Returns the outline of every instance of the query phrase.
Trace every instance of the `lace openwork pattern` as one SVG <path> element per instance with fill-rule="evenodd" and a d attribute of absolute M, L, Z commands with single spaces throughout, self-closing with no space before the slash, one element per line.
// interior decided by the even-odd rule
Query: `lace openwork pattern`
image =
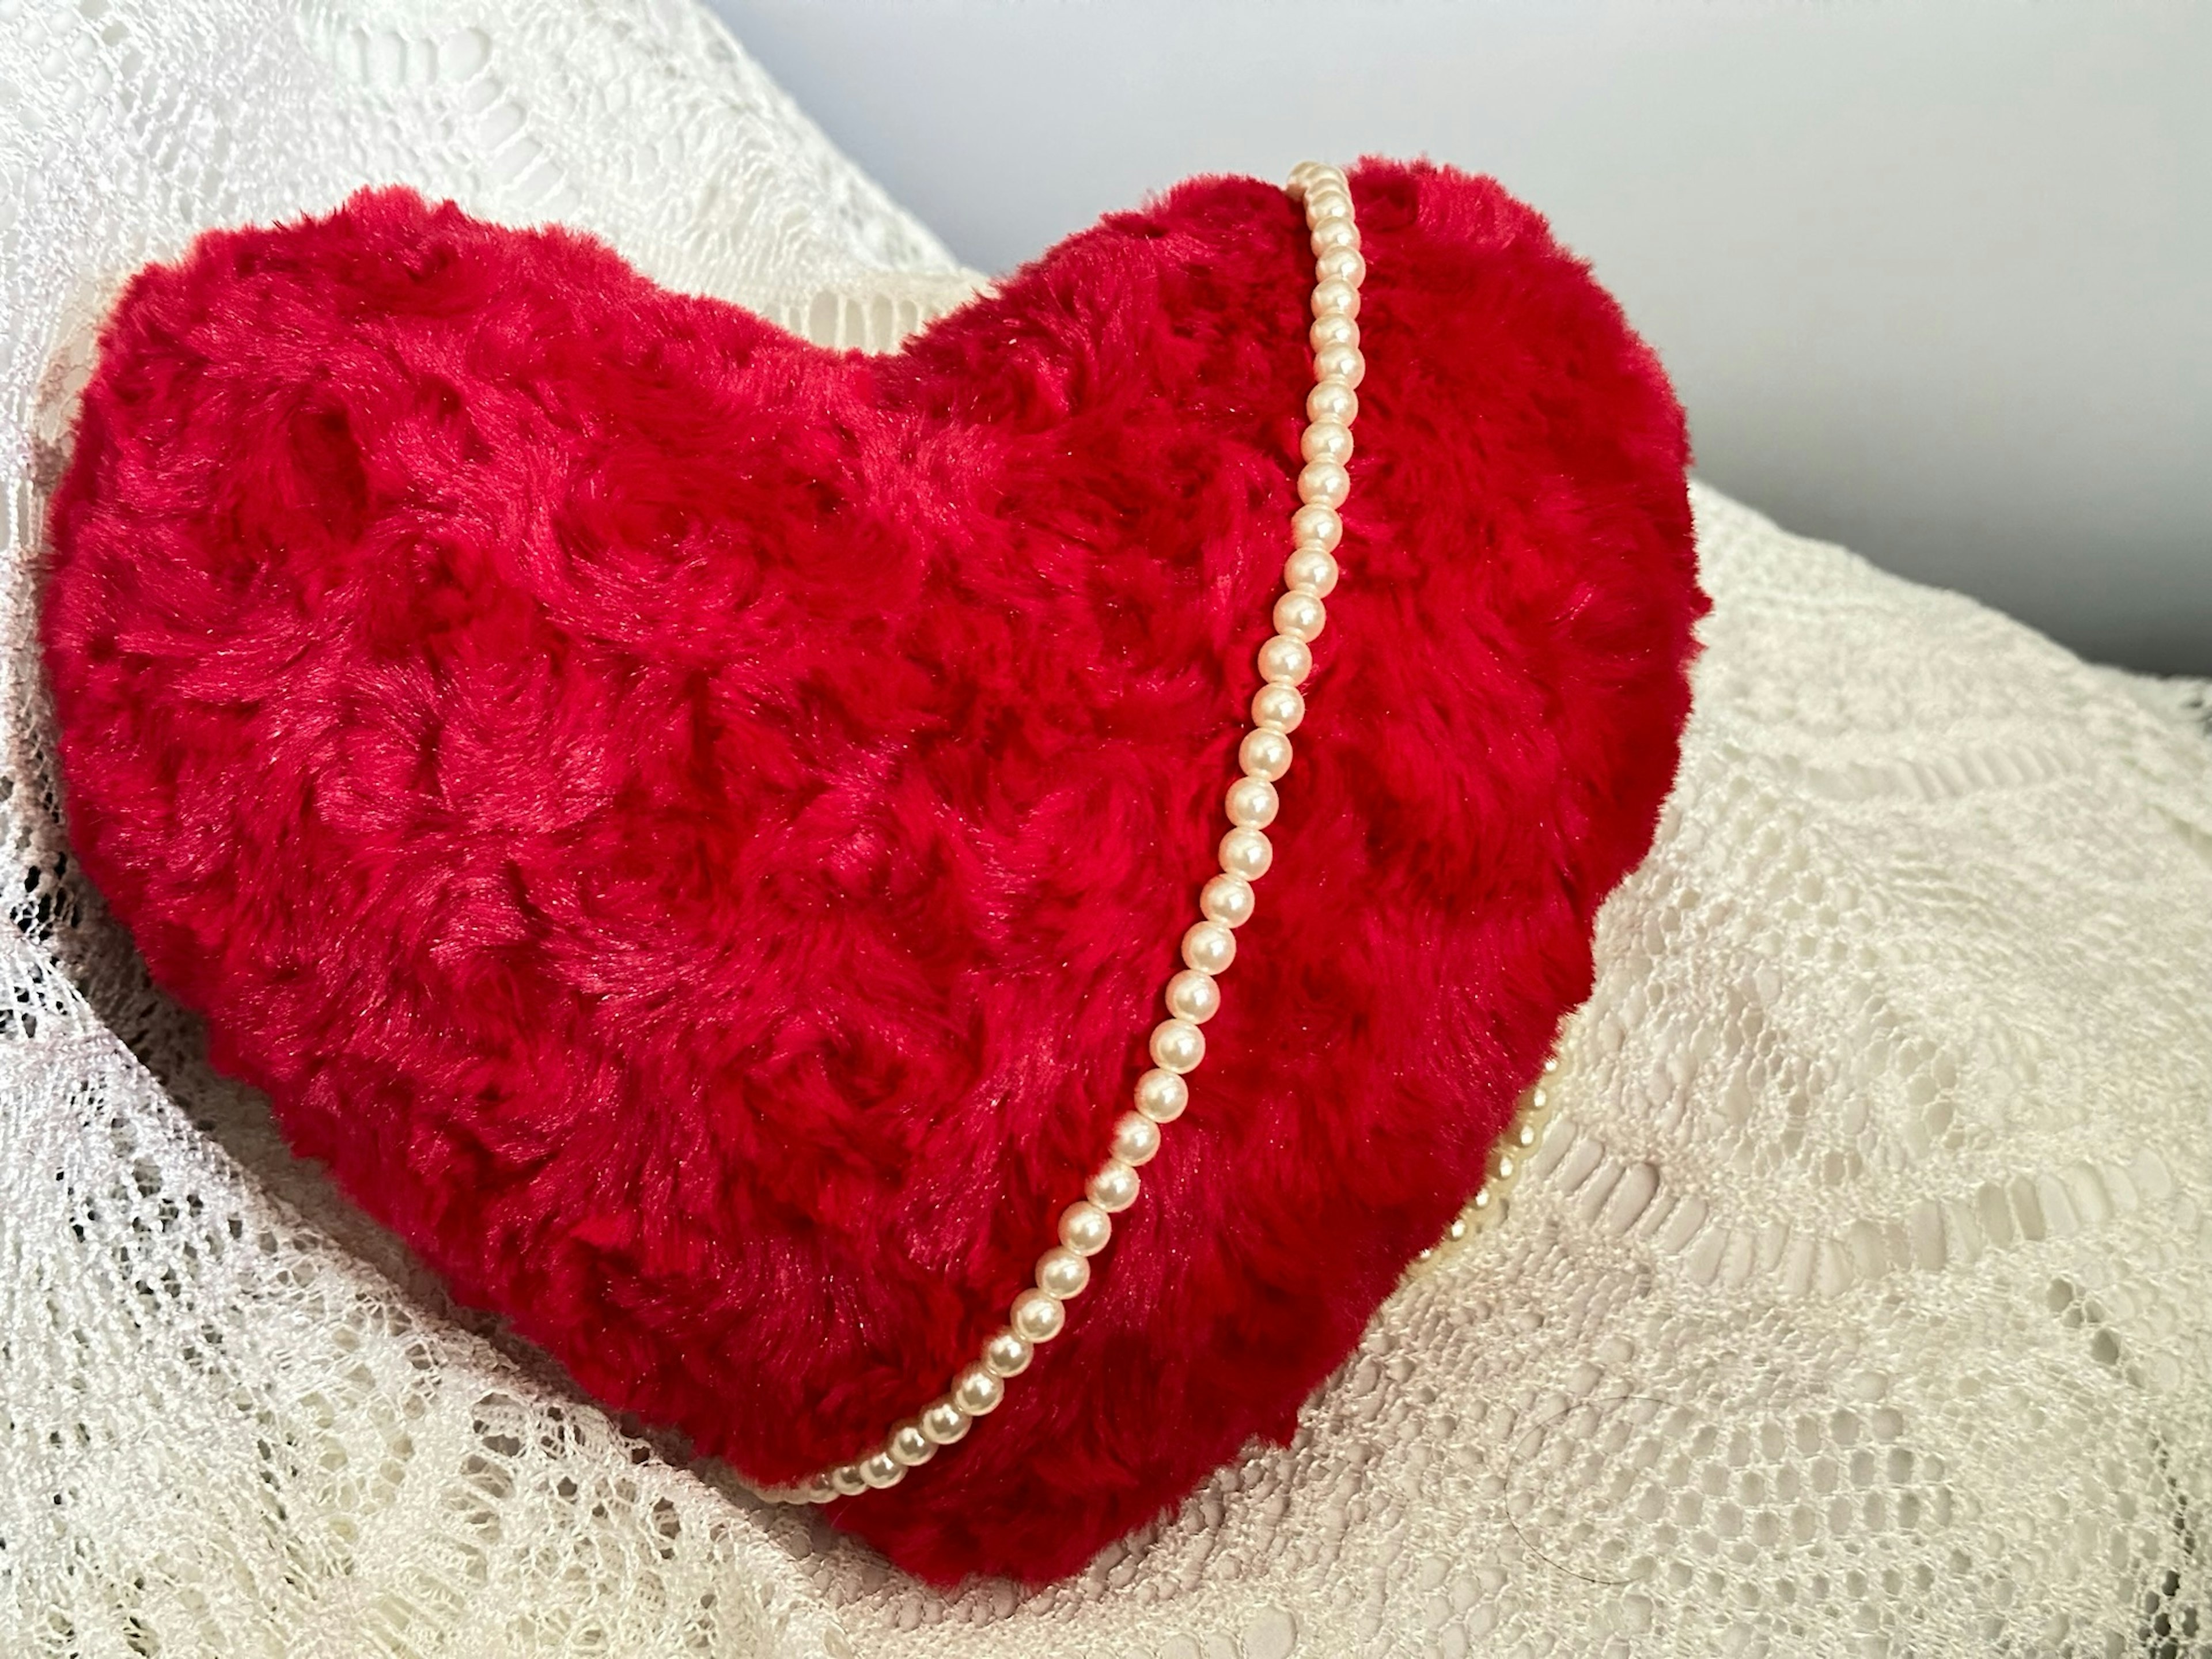
<path fill-rule="evenodd" d="M 853 171 L 710 23 L 679 4 L 230 0 L 0 0 L 0 61 L 34 69 L 0 87 L 0 401 L 8 574 L 0 599 L 0 831 L 9 927 L 0 927 L 0 1650 L 10 1654 L 892 1654 L 1279 1659 L 1289 1655 L 2191 1655 L 2212 1642 L 2212 764 L 2204 688 L 2124 682 L 1964 600 L 1905 585 L 1700 491 L 1700 544 L 1714 597 L 1681 779 L 1652 857 L 1602 913 L 1597 989 L 1565 1036 L 1547 1133 L 1510 1189 L 1510 1213 L 1441 1249 L 1393 1298 L 1285 1449 L 1261 1449 L 1066 1585 L 926 1592 L 805 1514 L 767 1508 L 608 1418 L 438 1290 L 276 1142 L 258 1103 L 207 1073 L 191 1026 L 155 994 L 67 854 L 33 641 L 40 521 L 99 315 L 125 273 L 206 226 L 328 206 L 360 182 L 405 178 L 491 216 L 585 223 L 663 280 L 743 300 L 828 339 L 878 347 L 958 300 L 974 279 Z"/>

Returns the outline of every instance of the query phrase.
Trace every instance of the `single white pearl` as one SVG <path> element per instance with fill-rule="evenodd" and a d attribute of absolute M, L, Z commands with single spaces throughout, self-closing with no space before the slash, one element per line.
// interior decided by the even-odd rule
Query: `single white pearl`
<path fill-rule="evenodd" d="M 1093 1174 L 1086 1184 L 1086 1193 L 1091 1201 L 1110 1214 L 1126 1210 L 1134 1202 L 1139 1189 L 1139 1181 L 1135 1169 L 1117 1159 L 1109 1159 Z"/>
<path fill-rule="evenodd" d="M 1148 1046 L 1154 1063 L 1161 1068 L 1181 1074 L 1190 1073 L 1202 1060 L 1206 1045 L 1202 1032 L 1197 1025 L 1187 1020 L 1170 1018 L 1155 1026 Z"/>
<path fill-rule="evenodd" d="M 1064 1247 L 1054 1247 L 1039 1258 L 1034 1273 L 1037 1288 L 1056 1299 L 1065 1301 L 1080 1294 L 1091 1280 L 1091 1267 L 1085 1257 Z"/>
<path fill-rule="evenodd" d="M 869 1488 L 856 1463 L 848 1463 L 835 1467 L 825 1476 L 828 1482 L 839 1495 L 848 1497 L 856 1496 Z"/>
<path fill-rule="evenodd" d="M 961 1410 L 972 1417 L 986 1415 L 995 1410 L 1005 1397 L 1005 1382 L 978 1362 L 965 1368 L 957 1376 L 951 1392 L 951 1398 Z"/>
<path fill-rule="evenodd" d="M 1356 346 L 1360 343 L 1360 330 L 1356 320 L 1339 313 L 1314 319 L 1309 328 L 1310 346 L 1316 351 L 1329 344 L 1344 344 Z"/>
<path fill-rule="evenodd" d="M 1334 551 L 1340 543 L 1342 526 L 1339 514 L 1332 507 L 1311 503 L 1303 506 L 1292 514 L 1291 529 L 1294 544 L 1316 546 L 1326 551 Z"/>
<path fill-rule="evenodd" d="M 1253 915 L 1256 896 L 1249 882 L 1234 872 L 1225 872 L 1211 878 L 1202 889 L 1200 902 L 1202 915 L 1232 929 L 1242 926 Z"/>
<path fill-rule="evenodd" d="M 985 1346 L 982 1364 L 994 1374 L 1003 1378 L 1010 1378 L 1023 1373 L 1031 1363 L 1033 1346 L 1009 1328 L 995 1334 Z"/>
<path fill-rule="evenodd" d="M 1266 779 L 1242 777 L 1229 787 L 1225 799 L 1226 812 L 1231 823 L 1243 829 L 1265 830 L 1274 819 L 1280 805 L 1278 793 Z"/>
<path fill-rule="evenodd" d="M 1064 1246 L 1081 1255 L 1093 1255 L 1103 1249 L 1111 1238 L 1112 1223 L 1107 1213 L 1087 1200 L 1078 1200 L 1063 1211 L 1058 1224 L 1057 1234 Z"/>
<path fill-rule="evenodd" d="M 1188 1086 L 1182 1076 L 1154 1066 L 1140 1075 L 1132 1097 L 1138 1109 L 1158 1122 L 1166 1123 L 1180 1116 L 1188 1107 L 1189 1097 Z"/>
<path fill-rule="evenodd" d="M 1310 304 L 1312 313 L 1316 316 L 1340 313 L 1356 319 L 1360 309 L 1360 292 L 1356 287 L 1338 278 L 1329 277 L 1318 282 L 1312 291 Z"/>
<path fill-rule="evenodd" d="M 1278 599 L 1273 611 L 1273 622 L 1281 635 L 1309 643 L 1322 631 L 1326 622 L 1326 610 L 1321 600 L 1311 594 L 1293 590 Z"/>
<path fill-rule="evenodd" d="M 1280 732 L 1262 726 L 1248 732 L 1239 745 L 1239 767 L 1247 776 L 1273 782 L 1285 775 L 1291 765 L 1292 750 L 1288 738 Z M 1278 605 L 1279 623 L 1281 612 Z"/>
<path fill-rule="evenodd" d="M 1305 197 L 1305 231 L 1310 241 L 1320 234 L 1322 226 L 1348 226 L 1352 222 L 1352 191 L 1335 191 L 1323 187 L 1322 191 L 1310 191 Z M 1316 258 L 1331 248 L 1334 243 L 1312 243 Z M 1358 249 L 1358 242 L 1351 244 Z"/>
<path fill-rule="evenodd" d="M 1037 1345 L 1053 1340 L 1064 1328 L 1066 1316 L 1060 1302 L 1042 1291 L 1032 1289 L 1023 1291 L 1012 1304 L 1009 1321 L 1015 1333 L 1031 1344 Z"/>
<path fill-rule="evenodd" d="M 1263 685 L 1254 697 L 1249 709 L 1254 723 L 1262 729 L 1288 734 L 1301 726 L 1304 714 L 1304 701 L 1301 693 L 1292 686 L 1270 684 Z M 1294 555 L 1285 570 L 1296 568 L 1299 560 L 1313 558 L 1326 560 L 1334 582 L 1334 561 L 1316 550 L 1306 550 Z"/>
<path fill-rule="evenodd" d="M 1347 345 L 1330 345 L 1321 349 L 1314 356 L 1314 369 L 1317 381 L 1340 380 L 1354 389 L 1364 380 L 1364 358 L 1358 348 Z"/>
<path fill-rule="evenodd" d="M 1286 562 L 1284 572 L 1285 585 L 1293 592 L 1310 592 L 1322 599 L 1335 590 L 1340 570 L 1333 556 L 1316 548 L 1306 548 L 1297 550 Z"/>
<path fill-rule="evenodd" d="M 1360 234 L 1351 217 L 1339 215 L 1324 217 L 1310 224 L 1310 246 L 1316 258 L 1335 248 L 1358 249 L 1361 245 Z"/>
<path fill-rule="evenodd" d="M 1316 266 L 1317 276 L 1323 279 L 1340 281 L 1355 288 L 1358 287 L 1366 273 L 1366 266 L 1363 258 L 1353 247 L 1334 247 L 1317 257 Z"/>
<path fill-rule="evenodd" d="M 1181 957 L 1188 968 L 1205 975 L 1218 975 L 1226 971 L 1235 960 L 1236 939 L 1232 930 L 1217 922 L 1201 920 L 1188 929 L 1181 943 Z"/>
<path fill-rule="evenodd" d="M 1164 1002 L 1170 1016 L 1201 1024 L 1211 1019 L 1220 1009 L 1220 990 L 1210 975 L 1187 969 L 1175 975 L 1169 982 Z"/>
<path fill-rule="evenodd" d="M 798 1501 L 817 1505 L 830 1502 L 838 1495 L 835 1487 L 825 1477 L 817 1476 L 804 1484 L 799 1490 Z"/>
<path fill-rule="evenodd" d="M 1113 1157 L 1134 1168 L 1146 1164 L 1156 1156 L 1162 1144 L 1160 1127 L 1149 1118 L 1137 1113 L 1127 1113 L 1116 1121 L 1112 1146 Z"/>
<path fill-rule="evenodd" d="M 905 1477 L 906 1468 L 886 1450 L 878 1452 L 859 1461 L 856 1467 L 863 1480 L 870 1488 L 881 1489 L 895 1486 Z"/>
<path fill-rule="evenodd" d="M 1308 463 L 1300 472 L 1297 485 L 1302 500 L 1309 503 L 1317 503 L 1334 508 L 1340 507 L 1348 495 L 1350 481 L 1346 468 L 1334 461 L 1318 459 Z"/>
<path fill-rule="evenodd" d="M 949 1398 L 941 1398 L 924 1409 L 916 1419 L 922 1433 L 935 1444 L 946 1445 L 957 1443 L 969 1431 L 970 1417 Z"/>
<path fill-rule="evenodd" d="M 1259 880 L 1272 865 L 1273 849 L 1266 836 L 1259 830 L 1241 827 L 1231 830 L 1222 839 L 1218 849 L 1219 860 L 1225 873 L 1239 876 L 1248 882 Z"/>
<path fill-rule="evenodd" d="M 1158 1123 L 1175 1121 L 1188 1106 L 1188 1087 L 1179 1075 L 1154 1067 L 1142 1074 L 1133 1095 L 1137 1109 Z"/>
<path fill-rule="evenodd" d="M 1301 435 L 1301 454 L 1308 462 L 1326 461 L 1342 465 L 1350 459 L 1354 447 L 1349 428 L 1334 422 L 1316 422 L 1309 425 Z"/>
<path fill-rule="evenodd" d="M 1356 420 L 1358 405 L 1357 394 L 1347 382 L 1340 379 L 1321 379 L 1309 392 L 1304 410 L 1310 421 L 1329 421 L 1348 427 Z M 1357 342 L 1345 342 L 1347 346 L 1356 349 Z M 1354 331 L 1358 325 L 1342 319 Z M 1326 344 L 1316 346 L 1316 351 L 1328 349 Z M 1319 328 L 1322 319 L 1317 319 L 1315 327 Z"/>
<path fill-rule="evenodd" d="M 1305 642 L 1279 633 L 1264 644 L 1256 659 L 1262 678 L 1271 683 L 1297 686 L 1312 673 L 1312 655 Z"/>
<path fill-rule="evenodd" d="M 892 1456 L 908 1467 L 915 1467 L 927 1462 L 934 1455 L 938 1446 L 922 1431 L 917 1421 L 910 1419 L 895 1428 L 889 1437 L 887 1448 Z"/>

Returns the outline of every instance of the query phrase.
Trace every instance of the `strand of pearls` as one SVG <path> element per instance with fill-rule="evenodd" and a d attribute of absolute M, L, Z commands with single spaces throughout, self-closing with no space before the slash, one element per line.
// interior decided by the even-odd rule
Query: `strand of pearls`
<path fill-rule="evenodd" d="M 1521 1095 L 1514 1115 L 1486 1155 L 1486 1179 L 1437 1244 L 1419 1252 L 1408 1270 L 1409 1278 L 1423 1271 L 1468 1237 L 1491 1231 L 1504 1218 L 1513 1184 L 1548 1132 L 1557 1104 L 1559 1061 L 1556 1055 L 1545 1060 L 1539 1079 Z"/>
<path fill-rule="evenodd" d="M 1091 1261 L 1111 1239 L 1114 1217 L 1136 1202 L 1141 1168 L 1159 1152 L 1163 1127 L 1182 1115 L 1189 1100 L 1186 1076 L 1201 1064 L 1206 1047 L 1202 1027 L 1222 1006 L 1218 978 L 1235 960 L 1237 929 L 1255 914 L 1255 884 L 1269 871 L 1274 853 L 1266 833 L 1279 808 L 1276 784 L 1291 764 L 1291 738 L 1306 709 L 1299 688 L 1312 672 L 1311 643 L 1326 624 L 1325 600 L 1338 583 L 1338 547 L 1364 361 L 1358 349 L 1359 286 L 1365 274 L 1346 177 L 1335 167 L 1307 161 L 1291 172 L 1287 191 L 1304 206 L 1316 271 L 1310 302 L 1315 385 L 1308 395 L 1292 545 L 1272 617 L 1276 631 L 1257 653 L 1262 685 L 1251 702 L 1252 726 L 1239 745 L 1240 775 L 1224 800 L 1230 827 L 1218 845 L 1219 872 L 1201 890 L 1199 917 L 1182 939 L 1182 968 L 1166 984 L 1165 1017 L 1150 1033 L 1151 1067 L 1138 1079 L 1132 1107 L 1114 1126 L 1109 1154 L 1056 1223 L 1059 1243 L 1038 1259 L 1031 1284 L 1013 1300 L 1006 1322 L 942 1395 L 893 1429 L 876 1449 L 787 1491 L 761 1493 L 779 1502 L 817 1503 L 894 1486 L 1002 1403 L 1008 1382 L 1029 1368 L 1036 1350 L 1065 1328 L 1067 1302 L 1085 1291 L 1091 1277 Z"/>

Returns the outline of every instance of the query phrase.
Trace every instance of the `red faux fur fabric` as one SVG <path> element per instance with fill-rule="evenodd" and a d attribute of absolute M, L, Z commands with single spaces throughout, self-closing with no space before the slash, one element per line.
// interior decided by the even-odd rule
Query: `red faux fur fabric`
<path fill-rule="evenodd" d="M 361 194 L 328 218 L 204 236 L 180 263 L 140 273 L 114 313 L 53 514 L 45 629 L 75 845 L 162 986 L 207 1018 L 215 1063 L 268 1091 L 286 1133 L 472 1301 L 501 1310 L 595 1394 L 773 1483 L 856 1455 L 939 1391 L 1000 1323 L 1122 1112 L 1216 842 L 1294 508 L 1312 261 L 1299 209 L 1273 185 L 1204 179 L 1074 237 L 890 357 L 819 349 L 731 305 L 664 291 L 586 236 L 496 228 L 398 189 Z M 1593 912 L 1646 849 L 1677 759 L 1697 590 L 1680 416 L 1656 360 L 1538 217 L 1484 179 L 1371 161 L 1352 175 L 1370 270 L 1348 533 L 1256 917 L 1244 929 L 1192 1099 L 1058 1340 L 958 1448 L 834 1516 L 925 1578 L 1062 1576 L 1182 1497 L 1255 1436 L 1276 1438 L 1480 1181 L 1486 1150 L 1590 980 Z"/>

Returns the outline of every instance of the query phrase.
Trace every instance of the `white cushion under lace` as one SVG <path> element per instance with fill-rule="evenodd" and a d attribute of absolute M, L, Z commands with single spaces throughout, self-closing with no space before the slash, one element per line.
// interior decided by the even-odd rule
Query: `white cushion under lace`
<path fill-rule="evenodd" d="M 596 230 L 661 281 L 741 301 L 826 340 L 879 347 L 960 300 L 975 279 L 848 167 L 703 15 L 673 0 L 485 0 L 465 17 L 428 0 L 0 0 L 0 436 L 7 488 L 0 801 L 11 921 L 0 941 L 0 1650 L 130 1654 L 999 1654 L 1274 1659 L 1294 1654 L 2183 1654 L 2212 1632 L 2212 747 L 2189 723 L 2192 697 L 2101 672 L 1971 603 L 1901 583 L 1701 490 L 1697 502 L 1711 615 L 1680 781 L 1652 857 L 1602 913 L 1597 989 L 1565 1040 L 1556 1120 L 1498 1226 L 1443 1251 L 1387 1305 L 1288 1450 L 1259 1450 L 1155 1528 L 1050 1591 L 926 1591 L 805 1513 L 769 1509 L 620 1431 L 540 1362 L 453 1310 L 393 1244 L 284 1153 L 258 1103 L 211 1075 L 66 856 L 33 645 L 40 521 L 99 318 L 123 276 L 207 227 L 329 207 L 358 183 L 404 179 L 509 222 L 557 216 Z"/>

